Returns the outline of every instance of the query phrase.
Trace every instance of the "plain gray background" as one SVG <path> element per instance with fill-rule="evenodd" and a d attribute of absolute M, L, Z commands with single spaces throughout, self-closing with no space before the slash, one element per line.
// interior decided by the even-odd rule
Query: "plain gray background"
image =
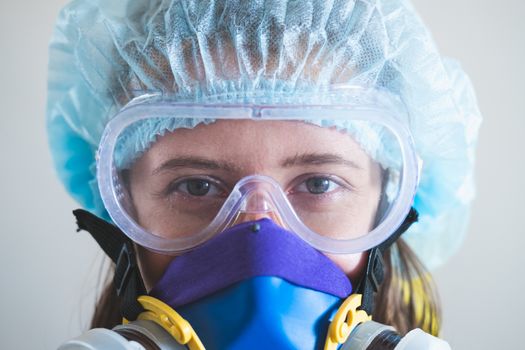
<path fill-rule="evenodd" d="M 70 212 L 78 206 L 69 198 L 55 176 L 47 146 L 44 123 L 46 87 L 47 46 L 59 8 L 67 2 L 62 0 L 8 2 L 0 0 L 0 106 L 3 111 L 0 120 L 0 146 L 1 158 L 0 189 L 0 347 L 6 349 L 54 349 L 64 340 L 77 334 L 87 325 L 94 299 L 94 293 L 103 255 L 86 233 L 76 234 L 74 220 Z M 454 0 L 428 1 L 418 0 L 414 4 L 431 30 L 443 54 L 459 59 L 473 80 L 484 119 L 481 130 L 477 155 L 477 173 L 478 196 L 473 208 L 468 236 L 461 251 L 435 273 L 444 305 L 444 336 L 455 349 L 522 349 L 522 314 L 525 310 L 523 266 L 525 262 L 523 250 L 525 242 L 523 224 L 525 190 L 523 184 L 525 173 L 523 150 L 525 126 L 525 101 L 523 83 L 525 76 L 524 1 Z"/>

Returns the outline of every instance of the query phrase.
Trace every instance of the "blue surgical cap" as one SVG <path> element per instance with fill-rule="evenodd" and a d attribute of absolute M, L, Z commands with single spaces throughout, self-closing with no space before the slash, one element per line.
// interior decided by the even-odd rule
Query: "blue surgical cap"
<path fill-rule="evenodd" d="M 414 205 L 420 214 L 420 221 L 411 227 L 404 237 L 429 268 L 439 265 L 458 249 L 464 235 L 469 215 L 469 206 L 474 194 L 473 168 L 475 143 L 481 118 L 471 83 L 457 62 L 440 56 L 430 34 L 408 2 L 399 0 L 339 1 L 318 0 L 304 1 L 197 0 L 193 1 L 157 0 L 76 0 L 68 4 L 60 13 L 50 47 L 47 121 L 50 146 L 57 171 L 66 188 L 81 205 L 103 217 L 107 217 L 97 186 L 95 165 L 96 151 L 106 124 L 129 101 L 146 93 L 160 93 L 195 102 L 205 101 L 209 96 L 221 96 L 225 100 L 247 101 L 250 97 L 259 96 L 271 101 L 278 95 L 293 99 L 306 91 L 325 91 L 338 83 L 385 90 L 397 96 L 406 106 L 416 149 L 424 164 Z"/>

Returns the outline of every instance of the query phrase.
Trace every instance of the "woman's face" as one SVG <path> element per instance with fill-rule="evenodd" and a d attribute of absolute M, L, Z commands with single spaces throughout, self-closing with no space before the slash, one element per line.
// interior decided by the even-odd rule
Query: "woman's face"
<path fill-rule="evenodd" d="M 335 212 L 345 212 L 345 219 L 352 223 L 350 232 L 367 232 L 373 227 L 381 193 L 382 168 L 369 157 L 351 137 L 338 131 L 298 122 L 277 121 L 221 120 L 208 125 L 201 124 L 193 129 L 178 129 L 159 138 L 134 164 L 129 172 L 129 187 L 138 223 L 151 232 L 162 232 L 171 237 L 176 237 L 178 233 L 191 231 L 190 227 L 201 227 L 203 222 L 209 223 L 233 187 L 242 178 L 254 174 L 270 176 L 277 181 L 305 224 L 319 232 L 324 229 L 331 233 L 338 230 L 326 224 L 321 227 L 315 227 L 320 215 L 325 215 L 323 221 L 335 226 L 340 225 L 341 219 L 332 219 Z M 138 253 L 141 268 L 148 290 L 156 283 L 173 257 L 152 252 L 139 246 Z M 354 281 L 358 278 L 366 262 L 365 253 L 341 255 L 325 254 Z M 173 205 L 175 201 L 184 203 L 177 220 L 173 219 Z M 335 233 L 334 238 L 345 238 Z"/>

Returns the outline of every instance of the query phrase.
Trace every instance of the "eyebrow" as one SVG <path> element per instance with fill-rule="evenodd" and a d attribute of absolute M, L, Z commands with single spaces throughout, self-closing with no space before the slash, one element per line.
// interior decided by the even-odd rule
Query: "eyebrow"
<path fill-rule="evenodd" d="M 287 158 L 281 163 L 281 167 L 305 166 L 310 165 L 320 165 L 329 164 L 342 165 L 358 169 L 362 169 L 362 167 L 350 160 L 346 159 L 341 156 L 336 154 L 326 153 L 305 153 L 303 154 L 296 154 L 295 156 Z"/>
<path fill-rule="evenodd" d="M 231 172 L 238 171 L 239 168 L 235 165 L 231 163 L 223 161 L 217 161 L 205 158 L 197 157 L 182 157 L 174 158 L 170 159 L 163 163 L 152 171 L 152 175 L 156 175 L 161 172 L 175 169 L 180 168 L 189 168 L 207 170 L 222 170 Z"/>

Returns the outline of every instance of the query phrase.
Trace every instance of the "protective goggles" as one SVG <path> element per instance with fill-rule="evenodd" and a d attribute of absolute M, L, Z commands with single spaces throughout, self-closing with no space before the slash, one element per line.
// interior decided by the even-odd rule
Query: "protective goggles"
<path fill-rule="evenodd" d="M 359 98 L 346 104 L 278 105 L 190 104 L 155 98 L 134 101 L 120 111 L 107 125 L 99 148 L 97 160 L 97 177 L 102 198 L 109 215 L 117 226 L 135 242 L 154 251 L 170 254 L 178 254 L 196 247 L 227 228 L 241 222 L 269 218 L 300 237 L 314 248 L 327 253 L 356 253 L 368 250 L 384 241 L 400 226 L 411 207 L 418 182 L 418 159 L 414 151 L 412 139 L 401 112 L 385 102 L 383 97 L 382 103 L 368 103 Z M 345 166 L 325 167 L 322 173 L 307 173 L 290 183 L 282 183 L 266 174 L 253 174 L 241 178 L 230 187 L 219 184 L 218 180 L 205 174 L 181 177 L 169 170 L 169 160 L 165 171 L 155 172 L 135 183 L 133 173 L 135 165 L 156 142 L 167 135 L 175 136 L 178 128 L 190 128 L 201 123 L 208 124 L 220 120 L 287 121 L 300 122 L 338 130 L 360 147 L 343 155 Z M 362 168 L 354 161 L 357 153 L 365 154 L 375 167 L 377 181 L 374 186 L 363 186 Z M 150 211 L 144 211 L 141 206 L 142 197 L 137 191 L 148 188 L 149 181 L 162 183 L 162 189 L 147 196 L 150 206 Z"/>

